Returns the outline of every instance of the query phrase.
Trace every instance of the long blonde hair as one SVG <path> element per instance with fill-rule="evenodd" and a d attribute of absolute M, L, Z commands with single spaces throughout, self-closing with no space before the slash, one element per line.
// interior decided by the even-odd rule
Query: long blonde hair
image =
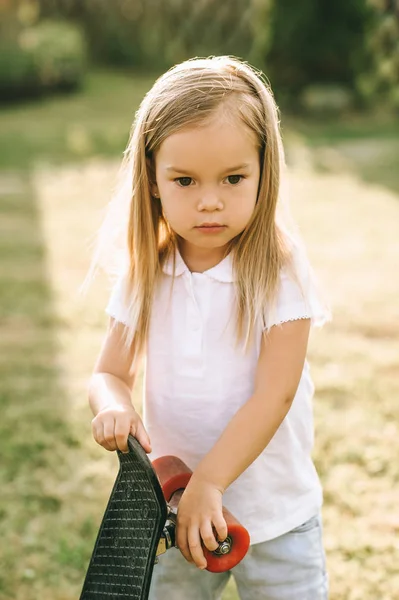
<path fill-rule="evenodd" d="M 290 238 L 279 225 L 276 213 L 279 196 L 281 171 L 284 165 L 284 157 L 279 125 L 278 110 L 270 88 L 262 74 L 246 63 L 234 57 L 222 56 L 203 59 L 191 59 L 175 66 L 159 78 L 144 98 L 136 114 L 122 164 L 120 188 L 117 192 L 128 210 L 127 229 L 127 272 L 126 299 L 130 314 L 129 325 L 126 329 L 126 343 L 129 348 L 134 340 L 134 357 L 138 358 L 144 350 L 149 329 L 153 296 L 164 263 L 176 250 L 176 238 L 162 212 L 160 200 L 151 195 L 155 153 L 165 139 L 178 130 L 206 122 L 224 102 L 228 101 L 227 108 L 233 106 L 245 125 L 255 132 L 259 141 L 260 163 L 260 181 L 257 201 L 252 218 L 244 231 L 230 243 L 236 284 L 237 312 L 237 338 L 248 344 L 257 321 L 264 318 L 266 308 L 272 306 L 275 300 L 281 267 L 291 264 Z"/>

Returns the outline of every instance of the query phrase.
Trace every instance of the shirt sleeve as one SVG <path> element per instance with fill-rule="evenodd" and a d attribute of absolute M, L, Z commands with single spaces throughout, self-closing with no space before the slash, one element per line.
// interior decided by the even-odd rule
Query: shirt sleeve
<path fill-rule="evenodd" d="M 286 269 L 282 270 L 280 277 L 280 283 L 275 304 L 266 316 L 265 323 L 267 329 L 275 325 L 279 325 L 286 322 L 304 319 L 311 319 L 311 325 L 315 327 L 321 327 L 327 322 L 331 320 L 331 313 L 329 308 L 322 296 L 317 283 L 316 278 L 310 265 L 305 257 L 295 257 L 294 264 L 296 278 Z"/>
<path fill-rule="evenodd" d="M 117 321 L 126 325 L 129 325 L 129 310 L 126 304 L 126 277 L 120 277 L 116 282 L 111 292 L 109 300 L 105 310 L 106 313 Z"/>

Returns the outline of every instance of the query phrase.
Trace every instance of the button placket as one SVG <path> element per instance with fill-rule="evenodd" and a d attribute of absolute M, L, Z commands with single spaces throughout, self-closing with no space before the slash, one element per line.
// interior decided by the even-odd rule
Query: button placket
<path fill-rule="evenodd" d="M 191 273 L 187 273 L 185 276 L 185 286 L 188 293 L 186 307 L 187 339 L 185 343 L 185 353 L 186 357 L 191 357 L 197 360 L 202 352 L 202 319 L 200 310 L 195 296 Z"/>

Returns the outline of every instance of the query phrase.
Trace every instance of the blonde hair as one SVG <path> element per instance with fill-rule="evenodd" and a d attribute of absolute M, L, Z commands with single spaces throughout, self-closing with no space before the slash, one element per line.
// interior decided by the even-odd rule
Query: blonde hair
<path fill-rule="evenodd" d="M 255 132 L 259 141 L 260 163 L 260 179 L 257 202 L 251 219 L 244 231 L 230 243 L 236 284 L 237 312 L 237 339 L 244 340 L 246 346 L 251 338 L 256 322 L 265 318 L 266 309 L 274 304 L 277 291 L 280 269 L 291 262 L 290 237 L 278 223 L 276 212 L 279 196 L 281 171 L 284 165 L 284 157 L 279 125 L 278 110 L 270 88 L 262 74 L 246 63 L 233 57 L 223 56 L 202 59 L 198 58 L 188 60 L 172 68 L 159 78 L 144 98 L 136 114 L 121 169 L 121 181 L 117 195 L 127 209 L 127 273 L 126 300 L 129 306 L 130 318 L 125 339 L 128 348 L 134 342 L 134 359 L 138 358 L 144 350 L 149 329 L 153 296 L 163 265 L 176 249 L 176 238 L 163 214 L 160 200 L 151 195 L 155 153 L 166 138 L 181 129 L 204 123 L 224 104 L 238 114 L 244 124 Z"/>

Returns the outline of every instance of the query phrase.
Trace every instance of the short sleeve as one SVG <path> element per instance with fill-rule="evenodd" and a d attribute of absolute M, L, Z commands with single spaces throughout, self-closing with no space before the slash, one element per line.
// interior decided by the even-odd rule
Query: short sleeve
<path fill-rule="evenodd" d="M 311 319 L 312 326 L 317 327 L 321 327 L 327 322 L 331 320 L 331 312 L 319 289 L 315 275 L 306 257 L 302 256 L 295 256 L 294 261 L 295 276 L 287 269 L 283 269 L 280 275 L 280 282 L 276 300 L 273 308 L 266 315 L 265 323 L 267 328 L 287 322 L 303 319 Z"/>
<path fill-rule="evenodd" d="M 126 304 L 126 277 L 120 277 L 116 282 L 111 292 L 109 300 L 105 310 L 106 313 L 117 321 L 126 325 L 128 325 L 130 320 L 129 315 L 129 310 Z"/>

